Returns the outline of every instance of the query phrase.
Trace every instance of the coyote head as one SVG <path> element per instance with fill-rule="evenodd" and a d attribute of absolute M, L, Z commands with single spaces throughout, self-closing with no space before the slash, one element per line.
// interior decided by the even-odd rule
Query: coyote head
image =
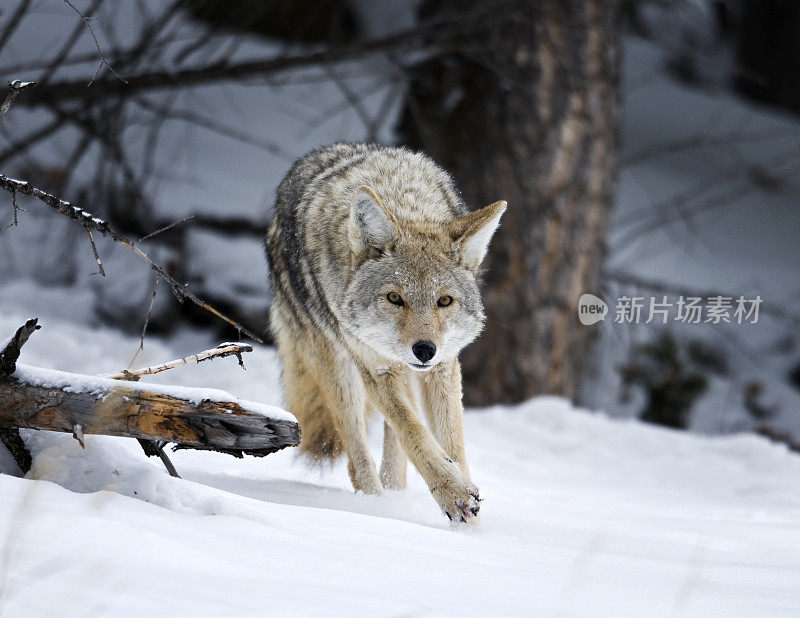
<path fill-rule="evenodd" d="M 348 226 L 349 242 L 353 257 L 354 275 L 345 292 L 343 307 L 348 329 L 360 340 L 384 358 L 403 363 L 418 371 L 427 371 L 442 361 L 454 357 L 480 333 L 485 317 L 476 279 L 477 271 L 487 251 L 490 240 L 506 207 L 506 202 L 501 201 L 447 222 L 431 220 L 400 220 L 378 197 L 372 189 L 363 186 L 353 200 Z"/>

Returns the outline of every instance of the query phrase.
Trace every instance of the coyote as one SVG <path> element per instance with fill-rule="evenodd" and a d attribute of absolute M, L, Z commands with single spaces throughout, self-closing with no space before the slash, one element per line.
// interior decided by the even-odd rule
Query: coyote
<path fill-rule="evenodd" d="M 348 458 L 348 471 L 355 490 L 375 494 L 405 487 L 407 457 L 415 466 L 449 519 L 465 522 L 479 515 L 479 491 L 471 482 L 464 450 L 461 373 L 457 355 L 481 332 L 484 316 L 476 275 L 507 204 L 502 200 L 469 214 L 449 175 L 424 155 L 401 148 L 341 143 L 315 150 L 296 162 L 278 187 L 274 218 L 267 234 L 267 250 L 274 298 L 270 311 L 271 325 L 282 366 L 286 406 L 298 417 L 302 433 L 301 450 L 317 461 L 332 460 L 344 453 Z M 376 411 L 384 416 L 383 460 L 378 473 L 367 446 L 367 422 Z M 431 431 L 420 420 L 416 409 L 422 409 Z"/>

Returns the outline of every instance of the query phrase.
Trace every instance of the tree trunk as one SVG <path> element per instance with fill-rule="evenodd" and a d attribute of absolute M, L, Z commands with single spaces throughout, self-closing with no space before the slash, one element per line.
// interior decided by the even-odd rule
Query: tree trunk
<path fill-rule="evenodd" d="M 800 67 L 800 4 L 794 0 L 744 0 L 740 39 L 738 47 L 738 69 L 734 83 L 739 92 L 756 100 L 783 107 L 796 113 L 800 112 L 800 83 L 797 78 Z"/>
<path fill-rule="evenodd" d="M 543 392 L 576 398 L 583 359 L 587 352 L 591 329 L 577 322 L 577 302 L 583 292 L 598 292 L 608 217 L 613 201 L 618 163 L 619 61 L 618 3 L 613 0 L 532 0 L 525 2 L 499 4 L 497 17 L 487 21 L 485 32 L 458 46 L 464 51 L 431 59 L 412 69 L 407 103 L 400 129 L 408 145 L 427 151 L 454 174 L 468 205 L 473 209 L 503 198 L 510 204 L 487 257 L 484 295 L 488 318 L 484 334 L 463 353 L 464 391 L 468 405 L 515 402 Z M 480 0 L 427 0 L 420 8 L 421 18 L 480 7 Z"/>

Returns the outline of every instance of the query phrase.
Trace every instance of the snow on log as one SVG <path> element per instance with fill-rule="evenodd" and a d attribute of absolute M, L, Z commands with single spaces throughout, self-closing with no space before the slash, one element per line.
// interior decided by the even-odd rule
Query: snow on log
<path fill-rule="evenodd" d="M 40 328 L 35 318 L 18 329 L 15 335 L 0 344 L 0 438 L 9 448 L 24 473 L 30 468 L 30 458 L 18 433 L 18 427 L 72 433 L 82 445 L 84 434 L 100 434 L 129 437 L 161 444 L 171 442 L 182 448 L 214 450 L 240 457 L 245 454 L 263 456 L 286 447 L 300 444 L 299 426 L 294 416 L 279 408 L 238 399 L 222 390 L 143 384 L 139 382 L 70 373 L 16 364 L 21 348 L 33 332 Z M 135 380 L 145 373 L 155 373 L 169 367 L 226 355 L 239 355 L 251 347 L 239 344 L 223 344 L 212 350 L 157 367 L 127 373 Z"/>
<path fill-rule="evenodd" d="M 162 386 L 75 374 L 21 365 L 17 365 L 15 373 L 0 379 L 0 426 L 27 428 L 74 433 L 76 426 L 80 426 L 82 434 L 103 434 L 176 443 L 182 447 L 213 450 L 240 456 L 244 454 L 262 456 L 299 443 L 299 429 L 295 417 L 279 408 L 240 400 L 223 391 L 211 389 Z"/>

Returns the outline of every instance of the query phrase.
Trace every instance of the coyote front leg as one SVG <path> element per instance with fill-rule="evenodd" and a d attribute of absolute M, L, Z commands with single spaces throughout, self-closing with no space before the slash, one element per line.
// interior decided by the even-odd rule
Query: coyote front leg
<path fill-rule="evenodd" d="M 459 464 L 465 477 L 470 478 L 465 453 L 463 423 L 462 385 L 460 362 L 456 359 L 442 363 L 420 379 L 424 411 L 434 436 L 449 457 Z"/>
<path fill-rule="evenodd" d="M 406 485 L 406 479 L 407 457 L 394 431 L 390 426 L 388 421 L 384 421 L 384 435 L 383 456 L 380 471 L 380 478 L 384 488 L 397 490 L 404 489 Z"/>
<path fill-rule="evenodd" d="M 320 338 L 315 338 L 313 352 L 306 360 L 314 370 L 316 379 L 325 397 L 333 422 L 348 458 L 348 472 L 355 490 L 370 494 L 382 494 L 382 486 L 373 460 L 368 449 L 365 411 L 366 405 L 364 389 L 359 386 L 359 370 L 349 356 Z"/>
<path fill-rule="evenodd" d="M 479 513 L 479 501 L 478 490 L 447 454 L 412 410 L 406 396 L 403 378 L 407 377 L 407 369 L 376 375 L 362 369 L 362 375 L 368 396 L 389 422 L 408 457 L 423 477 L 432 494 L 449 519 L 464 521 L 474 519 Z"/>

